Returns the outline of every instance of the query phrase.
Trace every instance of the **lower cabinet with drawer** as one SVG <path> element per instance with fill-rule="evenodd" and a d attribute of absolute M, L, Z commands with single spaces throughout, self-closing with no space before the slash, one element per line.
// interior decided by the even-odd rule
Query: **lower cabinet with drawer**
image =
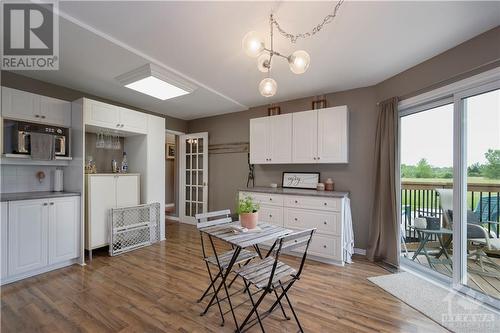
<path fill-rule="evenodd" d="M 249 196 L 260 204 L 259 217 L 260 221 L 274 224 L 282 226 L 291 230 L 301 230 L 311 228 L 316 228 L 316 232 L 313 237 L 308 252 L 308 258 L 319 261 L 340 265 L 344 265 L 343 230 L 345 206 L 344 197 L 324 197 L 316 196 L 296 195 L 253 192 L 250 189 L 239 193 L 240 198 Z"/>

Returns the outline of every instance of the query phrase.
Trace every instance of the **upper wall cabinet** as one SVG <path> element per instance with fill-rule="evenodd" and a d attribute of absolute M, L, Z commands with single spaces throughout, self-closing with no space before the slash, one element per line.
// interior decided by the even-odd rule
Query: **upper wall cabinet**
<path fill-rule="evenodd" d="M 269 164 L 290 163 L 301 164 L 324 163 L 348 163 L 348 147 L 349 125 L 347 106 L 334 107 L 269 117 L 250 119 L 250 163 L 255 164 Z"/>
<path fill-rule="evenodd" d="M 292 151 L 291 147 L 292 137 L 292 114 L 283 115 L 251 119 L 250 122 L 250 162 L 253 164 L 276 164 L 291 163 L 292 159 Z"/>
<path fill-rule="evenodd" d="M 147 114 L 140 112 L 109 104 L 88 99 L 84 99 L 84 114 L 85 124 L 110 129 L 115 129 L 129 132 L 147 134 L 148 120 Z"/>
<path fill-rule="evenodd" d="M 2 87 L 2 116 L 11 119 L 21 120 L 30 122 L 43 123 L 65 127 L 71 127 L 71 103 L 66 101 L 39 95 L 6 87 Z"/>

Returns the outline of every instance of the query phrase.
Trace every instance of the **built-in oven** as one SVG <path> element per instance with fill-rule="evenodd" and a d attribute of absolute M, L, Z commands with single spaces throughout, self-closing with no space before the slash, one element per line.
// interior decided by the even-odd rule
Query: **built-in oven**
<path fill-rule="evenodd" d="M 40 124 L 5 119 L 3 127 L 4 131 L 4 154 L 30 155 L 33 137 L 32 133 L 40 133 L 53 136 L 54 152 L 55 157 L 70 157 L 69 150 L 70 129 L 62 127 Z"/>

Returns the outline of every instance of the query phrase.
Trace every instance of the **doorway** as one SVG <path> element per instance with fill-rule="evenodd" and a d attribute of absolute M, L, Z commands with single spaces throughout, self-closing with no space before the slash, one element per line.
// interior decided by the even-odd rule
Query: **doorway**
<path fill-rule="evenodd" d="M 167 129 L 165 137 L 165 213 L 166 219 L 177 221 L 179 220 L 179 187 L 180 179 L 179 174 L 180 174 L 179 151 L 179 137 L 184 133 L 168 130 Z"/>

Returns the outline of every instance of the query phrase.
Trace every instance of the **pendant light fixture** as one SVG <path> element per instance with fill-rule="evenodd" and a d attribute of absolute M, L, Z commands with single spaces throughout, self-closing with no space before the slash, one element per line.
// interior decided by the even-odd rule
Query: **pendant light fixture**
<path fill-rule="evenodd" d="M 308 32 L 294 35 L 285 31 L 274 18 L 272 13 L 269 18 L 270 30 L 270 48 L 266 47 L 264 40 L 257 32 L 253 31 L 248 32 L 244 37 L 242 41 L 242 45 L 243 49 L 248 56 L 257 58 L 257 67 L 259 71 L 267 73 L 267 77 L 262 80 L 259 85 L 259 91 L 263 97 L 270 97 L 275 95 L 277 91 L 277 84 L 275 80 L 271 78 L 271 70 L 273 57 L 276 56 L 286 59 L 292 72 L 296 74 L 302 74 L 306 72 L 310 64 L 310 56 L 305 50 L 297 50 L 290 55 L 286 56 L 274 50 L 273 43 L 273 32 L 275 26 L 282 36 L 294 43 L 300 38 L 305 38 L 313 36 L 322 29 L 324 25 L 332 22 L 344 0 L 340 0 L 336 4 L 332 13 L 326 16 L 322 22 L 314 27 L 311 32 Z"/>

